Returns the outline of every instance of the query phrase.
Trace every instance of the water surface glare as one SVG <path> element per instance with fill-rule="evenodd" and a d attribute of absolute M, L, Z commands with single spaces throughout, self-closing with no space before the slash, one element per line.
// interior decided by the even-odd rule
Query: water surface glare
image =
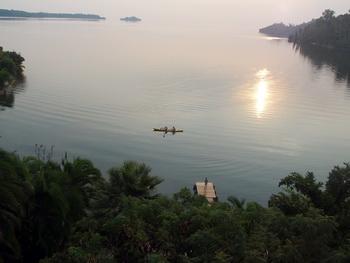
<path fill-rule="evenodd" d="M 284 40 L 267 38 L 250 31 L 243 34 L 235 29 L 221 28 L 217 30 L 189 25 L 184 29 L 148 23 L 128 24 L 119 22 L 47 21 L 0 21 L 0 32 L 1 44 L 6 49 L 19 51 L 26 59 L 26 82 L 15 89 L 11 96 L 0 95 L 0 147 L 23 154 L 34 154 L 34 144 L 55 145 L 55 157 L 59 160 L 66 150 L 71 157 L 78 156 L 91 159 L 106 175 L 108 168 L 130 159 L 145 162 L 153 168 L 153 173 L 165 179 L 160 188 L 161 192 L 169 194 L 206 177 L 215 183 L 220 198 L 224 199 L 231 194 L 239 197 L 266 203 L 271 193 L 276 192 L 279 179 L 294 171 L 304 173 L 308 170 L 314 171 L 320 180 L 324 180 L 333 165 L 349 161 L 350 133 L 350 105 L 349 62 L 336 60 L 349 58 L 348 54 L 333 60 L 333 55 L 306 49 L 298 50 Z M 165 126 L 184 129 L 184 133 L 164 137 L 152 132 L 152 128 Z"/>

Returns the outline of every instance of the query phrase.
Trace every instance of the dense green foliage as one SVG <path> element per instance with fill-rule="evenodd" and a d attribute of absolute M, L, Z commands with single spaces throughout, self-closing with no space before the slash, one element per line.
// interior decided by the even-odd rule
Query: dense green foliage
<path fill-rule="evenodd" d="M 189 189 L 183 189 L 172 197 L 163 196 L 156 193 L 156 187 L 161 181 L 158 177 L 152 176 L 147 166 L 133 162 L 126 162 L 120 167 L 110 169 L 108 180 L 104 179 L 90 161 L 79 159 L 73 161 L 63 160 L 60 164 L 31 157 L 23 158 L 0 150 L 0 262 L 35 262 L 52 263 L 65 262 L 69 263 L 104 262 L 350 262 L 350 166 L 335 167 L 330 173 L 326 184 L 318 183 L 313 174 L 309 173 L 304 176 L 294 173 L 281 180 L 280 185 L 284 191 L 271 196 L 268 209 L 254 202 L 246 202 L 233 197 L 228 198 L 228 202 L 220 202 L 209 205 L 206 199 L 193 195 Z"/>
<path fill-rule="evenodd" d="M 23 76 L 23 66 L 24 58 L 19 54 L 15 52 L 3 51 L 3 47 L 0 47 L 0 88 L 3 87 L 12 81 L 16 80 L 20 80 Z"/>
<path fill-rule="evenodd" d="M 350 50 L 350 11 L 348 14 L 340 15 L 336 17 L 334 11 L 328 9 L 324 11 L 322 16 L 319 18 L 314 20 L 306 25 L 304 28 L 300 29 L 294 34 L 290 36 L 289 40 L 296 43 L 301 44 L 310 44 L 333 48 L 345 49 Z"/>

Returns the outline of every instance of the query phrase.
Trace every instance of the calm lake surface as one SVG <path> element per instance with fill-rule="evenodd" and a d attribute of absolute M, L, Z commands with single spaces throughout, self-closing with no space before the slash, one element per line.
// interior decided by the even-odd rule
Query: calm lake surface
<path fill-rule="evenodd" d="M 219 197 L 223 199 L 232 194 L 239 197 L 266 203 L 271 193 L 276 192 L 279 180 L 290 172 L 314 171 L 320 180 L 324 180 L 333 166 L 350 160 L 350 86 L 349 82 L 350 54 L 338 54 L 328 51 L 312 49 L 297 50 L 285 40 L 266 38 L 252 30 L 244 32 L 228 28 L 217 28 L 198 25 L 168 26 L 146 22 L 131 24 L 119 22 L 47 21 L 30 20 L 26 21 L 0 21 L 0 43 L 5 49 L 16 50 L 26 58 L 25 83 L 16 87 L 14 94 L 0 94 L 0 147 L 23 154 L 34 154 L 34 144 L 55 145 L 55 158 L 59 160 L 66 150 L 71 158 L 78 156 L 91 159 L 105 174 L 110 167 L 131 159 L 144 162 L 152 167 L 153 173 L 165 179 L 160 188 L 161 192 L 169 194 L 207 177 L 216 184 Z M 152 128 L 165 126 L 185 129 L 183 134 L 163 136 L 152 132 Z"/>

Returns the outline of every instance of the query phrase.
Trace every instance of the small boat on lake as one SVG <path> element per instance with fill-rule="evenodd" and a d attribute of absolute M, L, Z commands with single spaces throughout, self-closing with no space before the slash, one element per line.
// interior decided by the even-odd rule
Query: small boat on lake
<path fill-rule="evenodd" d="M 180 129 L 167 128 L 165 127 L 163 128 L 153 128 L 153 131 L 156 132 L 172 133 L 183 133 L 184 131 Z"/>

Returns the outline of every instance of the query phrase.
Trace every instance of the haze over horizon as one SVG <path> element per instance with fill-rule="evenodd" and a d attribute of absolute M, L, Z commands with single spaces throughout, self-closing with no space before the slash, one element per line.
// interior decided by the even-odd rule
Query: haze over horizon
<path fill-rule="evenodd" d="M 220 0 L 215 1 L 211 0 L 149 0 L 145 1 L 133 0 L 77 0 L 73 2 L 69 0 L 44 0 L 40 1 L 32 0 L 28 0 L 24 2 L 21 0 L 3 0 L 0 8 L 9 9 L 14 9 L 28 11 L 56 12 L 77 13 L 94 13 L 106 17 L 110 20 L 117 20 L 122 16 L 133 15 L 142 17 L 146 20 L 156 22 L 163 22 L 166 24 L 170 21 L 194 22 L 200 25 L 207 25 L 213 23 L 213 25 L 226 25 L 231 26 L 238 25 L 247 28 L 255 28 L 267 25 L 276 22 L 280 22 L 297 24 L 308 21 L 321 15 L 322 11 L 328 8 L 333 9 L 338 14 L 346 13 L 350 8 L 348 0 L 310 0 L 305 1 L 299 0 L 267 0 L 263 1 L 251 0 L 244 1 Z"/>

